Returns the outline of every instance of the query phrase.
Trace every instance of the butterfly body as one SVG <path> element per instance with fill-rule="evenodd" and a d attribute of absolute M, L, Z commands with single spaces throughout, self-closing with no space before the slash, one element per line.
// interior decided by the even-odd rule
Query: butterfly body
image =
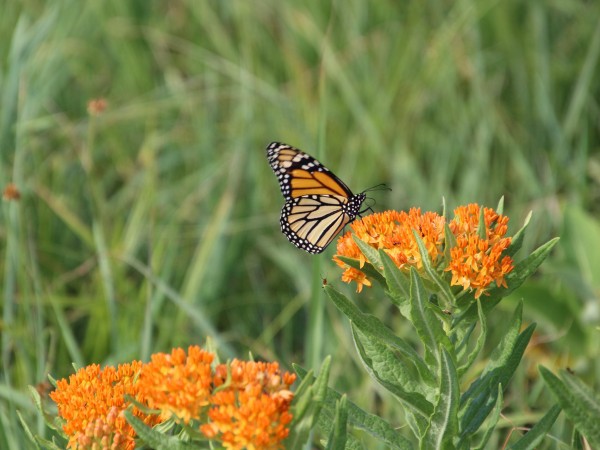
<path fill-rule="evenodd" d="M 366 197 L 365 193 L 354 194 L 338 177 L 314 158 L 298 149 L 283 143 L 273 142 L 267 146 L 267 157 L 272 168 L 278 179 L 285 202 L 281 212 L 280 224 L 282 232 L 295 246 L 313 254 L 321 253 L 344 227 L 359 215 L 361 206 Z"/>

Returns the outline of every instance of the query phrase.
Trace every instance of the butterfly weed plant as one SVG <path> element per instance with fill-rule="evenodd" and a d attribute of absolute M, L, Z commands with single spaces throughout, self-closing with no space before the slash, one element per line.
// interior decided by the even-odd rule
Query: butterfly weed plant
<path fill-rule="evenodd" d="M 503 394 L 517 368 L 536 325 L 522 325 L 522 303 L 518 304 L 502 337 L 490 355 L 482 354 L 488 335 L 487 317 L 500 300 L 516 289 L 540 266 L 558 240 L 551 240 L 520 260 L 515 259 L 525 236 L 528 220 L 514 236 L 506 237 L 508 218 L 502 214 L 502 201 L 496 210 L 473 204 L 456 208 L 452 220 L 436 213 L 419 211 L 375 213 L 352 223 L 351 230 L 338 239 L 334 261 L 343 269 L 342 280 L 356 285 L 358 293 L 378 282 L 392 305 L 412 327 L 414 338 L 409 340 L 390 329 L 381 319 L 364 311 L 328 283 L 323 288 L 333 303 L 349 320 L 357 353 L 370 377 L 391 394 L 382 401 L 399 402 L 404 412 L 404 424 L 362 410 L 327 384 L 332 358 L 326 358 L 318 374 L 295 365 L 296 375 L 280 369 L 278 363 L 233 360 L 217 365 L 215 354 L 195 346 L 152 355 L 150 363 L 135 362 L 101 368 L 97 363 L 80 369 L 68 379 L 53 381 L 55 388 L 49 397 L 57 404 L 57 417 L 47 412 L 39 395 L 31 389 L 50 426 L 63 436 L 68 448 L 128 449 L 141 448 L 172 449 L 204 448 L 257 449 L 303 448 L 311 438 L 313 428 L 319 428 L 326 449 L 364 448 L 359 436 L 366 433 L 389 449 L 487 449 L 503 407 Z M 573 387 L 542 368 L 542 375 L 560 401 L 509 448 L 516 449 L 536 448 L 550 429 L 563 407 L 577 412 L 578 404 L 568 392 Z M 61 448 L 58 442 L 45 440 L 28 433 L 40 448 Z M 485 368 L 473 379 L 473 364 L 480 359 L 487 360 Z M 593 420 L 585 429 L 594 430 Z"/>
<path fill-rule="evenodd" d="M 381 319 L 362 310 L 328 283 L 323 287 L 333 303 L 349 319 L 356 350 L 368 374 L 391 394 L 383 400 L 401 403 L 406 423 L 395 423 L 361 409 L 327 385 L 331 359 L 327 357 L 318 374 L 295 367 L 300 382 L 293 388 L 297 376 L 282 370 L 274 363 L 235 360 L 215 365 L 215 354 L 195 346 L 152 355 L 150 363 L 135 361 L 114 367 L 86 366 L 67 379 L 56 381 L 50 397 L 57 405 L 57 418 L 45 412 L 49 425 L 63 435 L 68 448 L 130 449 L 139 448 L 174 449 L 201 448 L 255 449 L 304 448 L 314 427 L 320 428 L 327 449 L 363 448 L 356 431 L 369 434 L 388 448 L 454 449 L 487 448 L 503 407 L 503 394 L 518 366 L 536 325 L 522 326 L 522 303 L 517 306 L 500 342 L 489 356 L 481 354 L 488 334 L 487 316 L 502 299 L 521 285 L 542 263 L 558 239 L 553 239 L 519 261 L 514 260 L 524 238 L 528 222 L 512 237 L 506 237 L 508 218 L 502 214 L 502 201 L 496 210 L 473 204 L 456 208 L 450 221 L 444 215 L 412 209 L 408 212 L 389 211 L 370 215 L 352 223 L 351 230 L 338 239 L 335 261 L 343 270 L 342 281 L 356 284 L 358 293 L 376 283 L 381 284 L 388 300 L 412 326 L 416 339 L 409 341 L 388 328 Z M 562 409 L 557 405 L 510 448 L 517 449 L 534 448 L 543 439 Z M 472 365 L 482 356 L 488 363 L 474 380 L 470 378 Z M 30 435 L 39 447 L 58 449 L 60 444 Z M 566 392 L 552 374 L 542 372 L 557 392 Z M 32 390 L 39 406 L 43 409 L 39 394 Z M 414 437 L 407 436 L 402 428 L 408 428 Z"/>
<path fill-rule="evenodd" d="M 512 237 L 506 236 L 508 217 L 502 215 L 502 201 L 496 210 L 473 204 L 457 208 L 451 221 L 443 215 L 413 209 L 408 212 L 389 211 L 364 217 L 351 225 L 351 230 L 338 239 L 335 262 L 344 269 L 342 281 L 356 283 L 358 292 L 375 283 L 381 284 L 388 300 L 412 326 L 418 345 L 396 334 L 377 317 L 367 313 L 328 283 L 324 289 L 337 308 L 349 319 L 356 350 L 368 374 L 390 394 L 383 401 L 398 401 L 404 408 L 406 423 L 390 423 L 384 418 L 365 412 L 330 388 L 324 396 L 318 422 L 327 439 L 327 448 L 363 448 L 353 429 L 368 433 L 390 448 L 407 449 L 411 448 L 432 449 L 454 449 L 487 448 L 503 407 L 503 394 L 517 368 L 534 330 L 536 324 L 522 324 L 522 303 L 517 306 L 502 338 L 490 355 L 481 355 L 488 333 L 487 316 L 501 300 L 517 288 L 539 267 L 558 240 L 554 238 L 517 262 L 516 255 L 522 245 L 528 222 Z M 557 405 L 510 448 L 533 448 L 544 438 L 561 410 Z M 487 364 L 475 379 L 470 379 L 472 366 L 479 358 L 486 358 Z M 406 426 L 411 430 L 414 440 L 397 430 Z M 312 376 L 298 368 L 300 379 L 307 380 Z"/>

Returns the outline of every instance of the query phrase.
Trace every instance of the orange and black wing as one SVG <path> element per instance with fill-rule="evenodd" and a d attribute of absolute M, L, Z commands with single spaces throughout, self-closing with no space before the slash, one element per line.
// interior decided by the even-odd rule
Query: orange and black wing
<path fill-rule="evenodd" d="M 283 143 L 273 142 L 267 148 L 267 157 L 272 168 L 278 179 L 283 196 L 286 200 L 307 195 L 334 195 L 349 198 L 353 196 L 349 188 L 333 173 L 314 158 L 298 149 Z"/>

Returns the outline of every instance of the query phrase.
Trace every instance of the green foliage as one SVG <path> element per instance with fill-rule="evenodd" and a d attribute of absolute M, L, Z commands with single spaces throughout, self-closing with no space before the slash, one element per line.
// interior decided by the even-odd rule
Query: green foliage
<path fill-rule="evenodd" d="M 600 423 L 598 419 L 600 416 L 600 396 L 596 393 L 579 379 L 565 371 L 561 373 L 560 379 L 542 366 L 540 366 L 540 372 L 545 382 L 558 401 L 567 416 L 574 424 L 578 430 L 588 441 L 592 448 L 600 447 Z"/>
<path fill-rule="evenodd" d="M 355 238 L 359 247 L 373 263 L 366 263 L 385 277 L 384 287 L 391 302 L 411 325 L 423 350 L 421 355 L 403 338 L 397 335 L 376 317 L 364 313 L 342 294 L 329 285 L 324 286 L 325 291 L 336 306 L 351 322 L 356 349 L 368 373 L 404 407 L 406 420 L 420 449 L 454 449 L 485 448 L 498 422 L 502 407 L 503 393 L 517 369 L 535 328 L 533 323 L 522 330 L 523 303 L 519 303 L 500 342 L 495 347 L 482 371 L 462 393 L 468 370 L 483 349 L 488 329 L 486 317 L 500 300 L 503 292 L 509 293 L 516 288 L 509 283 L 520 284 L 538 268 L 556 241 L 552 240 L 516 264 L 507 288 L 493 287 L 490 297 L 494 302 L 486 306 L 487 296 L 474 300 L 471 294 L 457 299 L 442 271 L 430 265 L 426 247 L 416 235 L 423 264 L 422 272 L 410 266 L 410 281 L 383 251 L 377 253 L 365 243 Z M 558 413 L 554 409 L 550 415 L 515 445 L 526 447 L 539 440 L 548 432 Z M 459 312 L 459 320 L 450 321 L 442 314 L 435 314 L 437 306 L 429 299 L 446 297 L 445 304 Z M 464 320 L 474 307 L 480 324 L 480 333 L 472 347 L 466 350 L 473 331 L 473 320 Z M 334 428 L 340 426 L 337 414 L 344 415 L 336 409 L 336 420 L 328 422 L 330 439 L 340 434 Z"/>
<path fill-rule="evenodd" d="M 326 304 L 317 288 L 324 276 L 331 281 L 339 275 L 333 264 L 313 260 L 288 244 L 278 231 L 280 195 L 264 157 L 264 145 L 277 138 L 318 156 L 356 191 L 383 181 L 394 190 L 376 196 L 376 209 L 437 208 L 443 195 L 448 207 L 473 201 L 490 204 L 501 194 L 506 195 L 506 214 L 516 218 L 533 208 L 536 213 L 520 246 L 527 252 L 560 233 L 561 245 L 537 276 L 529 279 L 486 319 L 491 336 L 517 302 L 526 298 L 525 319 L 536 321 L 555 361 L 569 359 L 590 385 L 599 380 L 597 327 L 598 270 L 595 261 L 600 193 L 598 119 L 600 36 L 600 2 L 581 0 L 566 2 L 381 2 L 266 1 L 256 4 L 242 1 L 92 2 L 2 1 L 0 19 L 0 190 L 13 181 L 21 193 L 20 201 L 2 201 L 0 220 L 1 325 L 0 348 L 0 448 L 27 448 L 29 441 L 16 410 L 35 433 L 44 430 L 44 420 L 26 394 L 27 386 L 71 374 L 71 364 L 117 363 L 211 338 L 224 358 L 251 352 L 259 358 L 301 363 L 313 370 L 326 353 L 334 357 L 331 379 L 360 404 L 371 404 L 378 394 L 365 380 L 349 348 L 355 336 Z M 512 385 L 515 397 L 531 403 L 539 396 L 539 381 L 526 379 Z M 408 298 L 409 277 L 392 282 L 383 258 L 387 288 L 395 300 Z M 85 112 L 88 100 L 106 97 L 108 109 L 94 117 Z M 515 427 L 538 420 L 512 410 L 507 415 Z M 468 370 L 469 347 L 463 346 L 459 375 Z M 481 325 L 475 307 L 468 313 L 476 334 Z M 401 334 L 406 325 L 391 320 L 385 324 Z M 309 326 L 316 329 L 307 334 L 307 317 L 321 317 Z M 384 411 L 395 417 L 398 409 Z"/>

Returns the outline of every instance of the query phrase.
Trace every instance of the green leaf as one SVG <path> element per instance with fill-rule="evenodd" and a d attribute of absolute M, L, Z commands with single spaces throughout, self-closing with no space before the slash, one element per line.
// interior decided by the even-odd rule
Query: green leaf
<path fill-rule="evenodd" d="M 320 368 L 318 377 L 315 378 L 312 370 L 308 373 L 298 365 L 293 365 L 294 370 L 302 381 L 296 391 L 292 407 L 293 422 L 290 426 L 290 435 L 285 441 L 286 447 L 291 449 L 300 448 L 309 440 L 310 432 L 318 422 L 321 410 L 323 407 L 327 393 L 327 385 L 330 371 L 331 357 L 327 356 Z"/>
<path fill-rule="evenodd" d="M 566 372 L 561 372 L 561 379 L 557 377 L 544 367 L 540 366 L 539 370 L 546 384 L 557 399 L 567 416 L 573 423 L 579 432 L 585 436 L 592 448 L 600 448 L 600 397 L 576 377 Z"/>
<path fill-rule="evenodd" d="M 398 350 L 410 359 L 417 369 L 421 377 L 428 382 L 432 382 L 434 378 L 427 366 L 415 350 L 401 338 L 397 336 L 378 319 L 372 315 L 364 313 L 355 305 L 343 295 L 337 291 L 330 285 L 327 285 L 323 288 L 339 310 L 363 333 L 378 339 Z"/>
<path fill-rule="evenodd" d="M 476 432 L 494 406 L 496 400 L 498 383 L 506 387 L 517 368 L 527 345 L 535 328 L 535 324 L 529 325 L 522 333 L 518 333 L 521 325 L 522 303 L 520 303 L 516 309 L 508 331 L 492 354 L 486 367 L 478 379 L 474 381 L 461 398 L 461 439 L 465 439 Z"/>
<path fill-rule="evenodd" d="M 386 281 L 384 277 L 378 272 L 370 262 L 366 262 L 361 267 L 361 262 L 357 259 L 351 258 L 344 256 L 339 255 L 335 257 L 340 260 L 349 266 L 358 270 L 362 271 L 366 276 L 375 280 L 385 287 L 386 285 Z"/>
<path fill-rule="evenodd" d="M 444 225 L 445 244 L 444 247 L 444 259 L 447 265 L 450 260 L 451 262 L 451 249 L 457 246 L 457 242 L 455 236 L 450 229 L 447 220 Z"/>
<path fill-rule="evenodd" d="M 417 424 L 420 430 L 424 430 L 426 426 L 425 420 L 429 418 L 433 412 L 433 405 L 425 397 L 416 385 L 420 378 L 416 377 L 410 380 L 410 375 L 402 366 L 400 358 L 385 348 L 384 344 L 379 344 L 353 327 L 353 335 L 357 349 L 368 373 L 413 412 L 419 415 Z"/>
<path fill-rule="evenodd" d="M 400 270 L 388 254 L 384 250 L 379 250 L 380 258 L 382 262 L 384 270 L 384 274 L 388 288 L 388 294 L 392 301 L 399 309 L 403 316 L 408 318 L 408 310 L 410 291 L 410 282 L 405 273 Z"/>
<path fill-rule="evenodd" d="M 363 333 L 356 327 L 352 325 L 353 337 L 364 363 L 368 365 L 368 369 L 374 371 L 378 374 L 377 378 L 385 380 L 389 382 L 403 387 L 406 391 L 418 393 L 429 399 L 433 400 L 437 394 L 437 384 L 432 380 L 423 380 L 410 359 L 393 347 L 388 345 L 380 340 L 372 337 Z"/>
<path fill-rule="evenodd" d="M 429 255 L 424 243 L 421 238 L 415 230 L 413 230 L 413 234 L 416 240 L 419 250 L 423 267 L 429 278 L 435 284 L 439 291 L 438 292 L 443 298 L 446 305 L 454 305 L 456 302 L 453 294 L 447 281 L 443 279 L 432 265 Z"/>
<path fill-rule="evenodd" d="M 485 208 L 481 206 L 479 216 L 477 232 L 480 239 L 485 240 L 487 239 L 487 231 L 485 221 L 485 214 L 484 212 Z"/>
<path fill-rule="evenodd" d="M 167 436 L 154 429 L 149 427 L 141 420 L 132 413 L 130 409 L 124 411 L 125 418 L 134 429 L 141 440 L 152 448 L 158 450 L 192 450 L 198 448 L 197 443 L 194 445 L 182 441 L 175 436 Z"/>
<path fill-rule="evenodd" d="M 519 302 L 510 321 L 509 329 L 504 334 L 502 339 L 490 356 L 489 362 L 477 380 L 475 380 L 463 395 L 461 401 L 463 403 L 480 391 L 482 387 L 486 382 L 486 377 L 493 371 L 503 367 L 515 347 L 519 334 L 522 322 L 522 302 Z M 495 390 L 497 383 L 494 383 Z"/>
<path fill-rule="evenodd" d="M 437 450 L 454 449 L 453 439 L 457 437 L 458 433 L 458 422 L 457 415 L 459 404 L 459 388 L 456 368 L 451 356 L 444 347 L 440 347 L 440 353 L 441 355 L 439 397 L 433 414 L 430 420 L 430 424 L 421 442 L 421 449 L 435 449 Z"/>
<path fill-rule="evenodd" d="M 459 379 L 468 370 L 476 359 L 484 345 L 487 338 L 487 322 L 486 317 L 483 312 L 481 301 L 477 301 L 477 305 L 479 321 L 481 329 L 480 333 L 478 337 L 474 348 L 467 353 L 467 359 L 465 363 L 458 368 Z M 467 349 L 466 341 L 464 348 Z M 457 354 L 457 359 L 460 359 L 458 355 Z"/>
<path fill-rule="evenodd" d="M 25 419 L 23 418 L 21 413 L 17 410 L 16 412 L 19 420 L 24 430 L 26 435 L 31 443 L 35 446 L 36 449 L 41 450 L 41 448 L 36 438 L 32 432 L 31 431 Z"/>
<path fill-rule="evenodd" d="M 422 343 L 425 347 L 425 360 L 439 368 L 440 364 L 440 343 L 455 359 L 454 349 L 448 337 L 443 330 L 441 323 L 429 306 L 427 293 L 415 269 L 411 267 L 411 298 L 410 319 L 418 334 Z"/>
<path fill-rule="evenodd" d="M 532 216 L 532 212 L 530 211 L 525 220 L 522 228 L 517 231 L 512 238 L 511 244 L 505 252 L 506 255 L 513 257 L 518 251 L 522 246 L 524 239 L 526 230 L 530 222 Z"/>
<path fill-rule="evenodd" d="M 366 412 L 348 400 L 348 424 L 354 428 L 362 430 L 379 440 L 392 449 L 405 450 L 409 450 L 413 449 L 411 442 L 404 437 L 393 427 L 387 422 L 378 416 Z M 319 420 L 325 420 L 327 417 L 332 423 L 335 411 L 335 404 L 342 396 L 334 390 L 328 387 L 323 408 L 319 416 Z M 300 379 L 304 380 L 308 375 L 304 369 L 297 367 L 296 371 Z M 351 433 L 347 436 L 351 437 Z"/>
<path fill-rule="evenodd" d="M 497 287 L 490 291 L 490 296 L 491 296 L 497 293 L 494 291 L 500 291 L 504 297 L 515 290 L 517 288 L 528 278 L 532 275 L 546 258 L 554 246 L 561 239 L 557 237 L 552 239 L 535 250 L 526 258 L 516 264 L 512 272 L 507 275 L 506 279 L 508 288 L 499 288 Z"/>
<path fill-rule="evenodd" d="M 502 408 L 503 398 L 502 387 L 499 383 L 496 403 L 491 416 L 487 424 L 487 428 L 481 441 L 476 450 L 482 450 L 486 449 L 489 441 L 498 422 Z"/>
<path fill-rule="evenodd" d="M 347 427 L 348 413 L 347 398 L 345 394 L 336 403 L 334 419 L 326 448 L 328 450 L 345 450 L 347 439 Z"/>
<path fill-rule="evenodd" d="M 499 200 L 496 210 L 497 213 L 501 215 L 503 214 L 504 206 L 504 196 L 501 196 L 501 198 Z"/>
<path fill-rule="evenodd" d="M 539 445 L 550 430 L 562 409 L 560 405 L 554 405 L 534 427 L 529 430 L 525 435 L 509 448 L 509 450 L 535 450 Z"/>
<path fill-rule="evenodd" d="M 378 250 L 374 248 L 367 243 L 363 241 L 353 234 L 352 237 L 354 241 L 357 245 L 361 251 L 376 270 L 382 273 L 382 264 L 379 255 Z"/>

